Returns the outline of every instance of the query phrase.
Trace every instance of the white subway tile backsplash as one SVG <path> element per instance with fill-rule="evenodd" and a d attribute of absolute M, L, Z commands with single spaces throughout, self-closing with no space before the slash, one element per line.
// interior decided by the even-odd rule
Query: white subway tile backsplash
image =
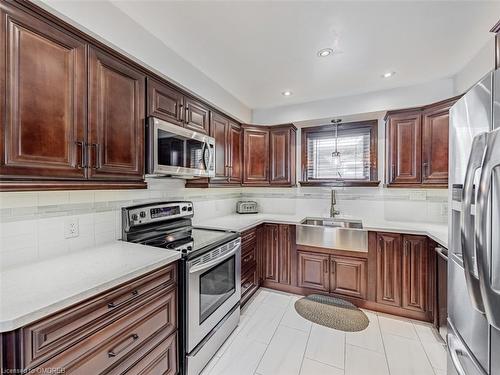
<path fill-rule="evenodd" d="M 38 198 L 38 206 L 58 205 L 69 204 L 70 202 L 70 192 L 65 191 L 59 192 L 55 192 L 50 191 L 46 192 L 43 192 L 39 193 Z"/>
<path fill-rule="evenodd" d="M 3 208 L 31 207 L 38 206 L 38 193 L 30 192 L 6 192 L 0 194 L 0 207 Z"/>

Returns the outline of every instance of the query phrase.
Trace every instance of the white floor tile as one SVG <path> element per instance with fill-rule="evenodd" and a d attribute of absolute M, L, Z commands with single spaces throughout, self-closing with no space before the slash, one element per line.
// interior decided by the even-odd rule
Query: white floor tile
<path fill-rule="evenodd" d="M 308 333 L 303 331 L 283 326 L 280 326 L 275 333 L 257 369 L 257 373 L 263 375 L 298 375 L 300 370 L 305 348 L 307 343 Z"/>
<path fill-rule="evenodd" d="M 228 349 L 220 358 L 210 372 L 210 375 L 232 375 L 236 374 L 241 375 L 253 375 L 268 345 L 247 338 L 239 335 L 232 343 Z"/>
<path fill-rule="evenodd" d="M 306 358 L 304 358 L 301 370 L 300 375 L 344 375 L 344 370 L 324 364 L 323 363 Z"/>
<path fill-rule="evenodd" d="M 423 347 L 426 354 L 432 366 L 437 369 L 442 370 L 446 370 L 447 357 L 446 350 L 444 344 L 436 343 L 423 343 Z"/>
<path fill-rule="evenodd" d="M 286 307 L 278 307 L 264 303 L 255 311 L 255 312 L 245 323 L 242 328 L 239 335 L 241 335 L 265 344 L 268 345 L 281 320 L 285 311 Z"/>
<path fill-rule="evenodd" d="M 389 375 L 386 358 L 384 353 L 376 352 L 356 346 L 346 345 L 345 375 Z"/>
<path fill-rule="evenodd" d="M 352 332 L 346 333 L 346 343 L 382 353 L 384 353 L 384 349 L 377 315 L 372 312 L 364 311 L 368 317 L 370 321 L 369 326 L 365 330 L 358 332 Z"/>
<path fill-rule="evenodd" d="M 403 318 L 393 318 L 386 315 L 378 315 L 379 322 L 382 334 L 390 334 L 404 337 L 416 340 L 418 340 L 417 334 L 413 325 L 410 321 Z"/>
<path fill-rule="evenodd" d="M 389 367 L 391 375 L 433 375 L 434 373 L 432 368 L 423 349 L 419 340 L 413 340 L 400 336 L 389 334 L 384 334 L 383 338 Z"/>
<path fill-rule="evenodd" d="M 336 367 L 343 369 L 344 368 L 345 336 L 344 332 L 335 330 L 315 324 L 313 323 L 305 355 L 308 358 Z"/>
<path fill-rule="evenodd" d="M 430 325 L 413 322 L 413 324 L 418 336 L 422 343 L 439 343 L 441 342 L 438 335 L 439 335 L 435 329 Z"/>
<path fill-rule="evenodd" d="M 294 304 L 297 298 L 292 298 L 292 300 L 288 306 L 286 311 L 280 323 L 282 325 L 293 328 L 309 332 L 313 323 L 299 315 L 295 309 Z"/>
<path fill-rule="evenodd" d="M 292 295 L 283 293 L 276 292 L 274 293 L 268 293 L 266 297 L 264 299 L 262 303 L 268 306 L 274 306 L 280 308 L 286 308 L 290 302 L 291 298 L 291 296 Z"/>

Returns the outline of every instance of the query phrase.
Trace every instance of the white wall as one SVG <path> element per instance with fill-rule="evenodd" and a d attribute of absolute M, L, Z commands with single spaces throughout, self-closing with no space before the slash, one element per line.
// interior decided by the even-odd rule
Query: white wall
<path fill-rule="evenodd" d="M 494 69 L 495 65 L 495 39 L 492 34 L 488 41 L 470 61 L 454 76 L 455 94 L 461 94 L 467 91 L 472 86 L 482 78 L 485 74 Z"/>
<path fill-rule="evenodd" d="M 301 121 L 322 118 L 343 116 L 378 111 L 383 111 L 423 105 L 446 99 L 454 95 L 453 80 L 449 78 L 429 83 L 418 85 L 374 92 L 351 96 L 332 98 L 311 102 L 265 109 L 254 109 L 252 117 L 254 123 L 261 124 L 272 124 Z"/>
<path fill-rule="evenodd" d="M 83 1 L 37 0 L 36 3 L 52 13 L 62 18 L 69 23 L 85 31 L 104 43 L 120 50 L 133 59 L 142 63 L 159 74 L 211 102 L 214 106 L 244 122 L 249 122 L 251 118 L 251 110 L 217 83 L 180 56 L 124 13 L 109 1 Z M 167 23 L 169 15 L 165 15 Z"/>

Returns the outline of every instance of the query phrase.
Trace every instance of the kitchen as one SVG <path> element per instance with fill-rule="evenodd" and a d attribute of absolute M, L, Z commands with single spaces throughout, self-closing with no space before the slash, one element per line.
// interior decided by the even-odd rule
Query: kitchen
<path fill-rule="evenodd" d="M 496 217 L 494 171 L 500 160 L 495 147 L 499 117 L 496 97 L 500 81 L 500 2 L 188 2 L 0 0 L 1 73 L 0 248 L 0 364 L 3 373 L 145 374 L 406 374 L 500 374 L 500 360 L 493 355 L 500 346 L 500 316 L 495 224 Z"/>

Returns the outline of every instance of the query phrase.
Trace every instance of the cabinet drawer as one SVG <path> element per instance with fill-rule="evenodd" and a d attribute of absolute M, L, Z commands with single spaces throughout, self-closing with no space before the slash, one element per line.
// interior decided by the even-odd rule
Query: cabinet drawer
<path fill-rule="evenodd" d="M 241 262 L 241 271 L 243 275 L 249 268 L 256 266 L 256 247 L 254 246 L 249 248 L 247 248 L 243 253 L 242 251 Z"/>
<path fill-rule="evenodd" d="M 256 228 L 253 228 L 246 231 L 242 232 L 241 237 L 241 241 L 242 247 L 247 246 L 251 244 L 256 243 Z"/>
<path fill-rule="evenodd" d="M 43 364 L 43 368 L 62 368 L 68 374 L 99 374 L 105 372 L 119 364 L 123 360 L 132 355 L 156 335 L 160 332 L 173 333 L 176 329 L 176 290 L 169 291 L 161 290 L 151 296 L 145 298 L 144 302 L 137 305 L 133 311 L 75 345 Z"/>
<path fill-rule="evenodd" d="M 149 296 L 159 290 L 169 288 L 175 284 L 176 278 L 176 268 L 174 264 L 167 267 L 93 298 L 33 324 L 27 326 L 22 329 L 24 345 L 24 366 L 30 368 L 39 364 L 68 348 L 77 342 L 93 334 L 103 327 L 137 309 L 137 305 L 143 301 Z"/>
<path fill-rule="evenodd" d="M 243 305 L 251 296 L 258 287 L 257 267 L 255 266 L 242 276 L 241 283 L 241 304 Z"/>
<path fill-rule="evenodd" d="M 146 344 L 130 355 L 121 362 L 108 373 L 109 375 L 130 374 L 155 374 L 172 375 L 176 374 L 178 370 L 177 359 L 177 333 L 174 333 L 167 337 L 165 332 L 161 332 Z"/>

